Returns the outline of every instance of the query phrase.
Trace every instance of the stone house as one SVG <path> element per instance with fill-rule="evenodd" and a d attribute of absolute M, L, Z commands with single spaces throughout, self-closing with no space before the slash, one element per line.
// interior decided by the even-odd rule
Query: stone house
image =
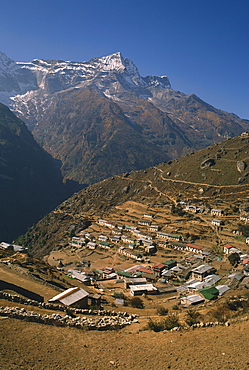
<path fill-rule="evenodd" d="M 214 274 L 216 271 L 216 269 L 215 268 L 211 266 L 206 264 L 203 264 L 193 269 L 192 270 L 192 278 L 195 279 L 200 280 L 198 281 L 203 281 L 203 280 L 206 276 Z"/>

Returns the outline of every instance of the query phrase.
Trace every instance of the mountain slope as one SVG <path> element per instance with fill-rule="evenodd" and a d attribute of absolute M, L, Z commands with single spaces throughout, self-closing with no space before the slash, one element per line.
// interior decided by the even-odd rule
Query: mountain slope
<path fill-rule="evenodd" d="M 122 209 L 125 215 L 126 202 L 135 202 L 148 208 L 155 206 L 162 209 L 167 208 L 179 199 L 209 202 L 216 204 L 221 201 L 232 204 L 242 203 L 249 197 L 249 178 L 248 174 L 249 158 L 249 134 L 245 133 L 239 136 L 172 161 L 169 161 L 142 171 L 136 171 L 115 176 L 90 186 L 74 195 L 59 206 L 44 219 L 34 226 L 32 230 L 23 237 L 22 242 L 27 246 L 32 244 L 34 254 L 43 255 L 50 251 L 55 246 L 67 246 L 69 233 L 72 224 L 78 231 L 83 228 L 82 222 L 88 220 L 96 220 L 100 218 L 108 219 L 117 213 L 117 209 Z M 42 238 L 42 232 L 49 236 L 43 248 L 40 248 L 39 242 Z"/>
<path fill-rule="evenodd" d="M 180 92 L 169 89 L 165 91 L 157 91 L 153 88 L 149 90 L 153 93 L 153 97 L 149 99 L 153 104 L 163 111 L 168 113 L 171 119 L 180 127 L 196 149 L 201 149 L 206 146 L 211 145 L 215 142 L 218 142 L 238 135 L 242 132 L 248 129 L 249 120 L 240 119 L 240 118 L 234 114 L 228 113 L 215 108 L 197 97 L 195 94 L 187 95 Z"/>
<path fill-rule="evenodd" d="M 120 106 L 106 98 L 95 89 L 90 89 L 75 89 L 65 92 L 54 94 L 49 107 L 39 125 L 34 129 L 33 133 L 38 143 L 55 158 L 61 160 L 62 164 L 61 170 L 65 177 L 84 183 L 93 183 L 116 174 L 132 170 L 145 168 L 183 154 L 183 148 L 191 146 L 168 117 L 155 107 L 141 99 L 133 102 L 133 108 L 129 110 L 129 117 L 125 115 Z M 139 116 L 135 111 L 139 105 Z M 150 128 L 146 123 L 150 120 Z"/>
<path fill-rule="evenodd" d="M 26 231 L 29 226 L 36 222 L 63 200 L 72 193 L 66 186 L 62 184 L 62 178 L 51 157 L 41 149 L 34 139 L 32 135 L 23 122 L 19 119 L 5 106 L 0 103 L 0 184 L 1 188 L 0 197 L 1 209 L 0 240 L 6 240 L 10 241 L 22 233 Z"/>

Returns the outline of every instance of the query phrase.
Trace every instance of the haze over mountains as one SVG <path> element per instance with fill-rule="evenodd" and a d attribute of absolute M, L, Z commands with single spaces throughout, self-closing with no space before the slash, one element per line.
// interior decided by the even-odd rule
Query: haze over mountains
<path fill-rule="evenodd" d="M 68 62 L 57 60 L 34 60 L 28 63 L 16 63 L 0 53 L 0 101 L 8 105 L 20 118 L 24 120 L 41 146 L 62 163 L 61 170 L 64 177 L 85 184 L 90 184 L 116 174 L 132 170 L 142 169 L 205 147 L 215 142 L 235 136 L 249 129 L 248 121 L 210 106 L 194 95 L 186 95 L 172 89 L 168 78 L 155 76 L 141 77 L 137 68 L 131 60 L 124 58 L 119 52 L 104 57 L 91 59 L 87 62 Z"/>

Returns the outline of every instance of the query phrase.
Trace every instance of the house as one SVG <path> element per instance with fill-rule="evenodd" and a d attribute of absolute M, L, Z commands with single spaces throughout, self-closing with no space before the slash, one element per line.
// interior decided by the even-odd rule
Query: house
<path fill-rule="evenodd" d="M 117 275 L 112 267 L 107 267 L 103 270 L 102 271 L 102 277 L 105 279 L 109 279 L 116 278 L 117 276 Z"/>
<path fill-rule="evenodd" d="M 196 253 L 202 254 L 203 250 L 203 247 L 195 245 L 196 244 L 186 244 L 186 250 Z"/>
<path fill-rule="evenodd" d="M 86 285 L 89 285 L 91 282 L 91 278 L 93 278 L 95 276 L 92 272 L 91 277 L 85 272 L 78 271 L 78 270 L 71 269 L 69 270 L 68 271 L 69 275 L 73 278 L 78 280 L 82 282 Z"/>
<path fill-rule="evenodd" d="M 182 251 L 186 250 L 186 245 L 182 243 L 171 241 L 169 242 L 167 242 L 167 248 L 175 249 L 176 250 L 180 250 Z"/>
<path fill-rule="evenodd" d="M 244 214 L 240 216 L 240 220 L 245 222 L 249 222 L 249 215 Z"/>
<path fill-rule="evenodd" d="M 226 244 L 225 246 L 224 244 L 223 250 L 224 254 L 228 254 L 227 255 L 234 253 L 239 253 L 237 254 L 243 253 L 240 250 L 232 246 L 233 245 Z"/>
<path fill-rule="evenodd" d="M 151 223 L 149 230 L 151 231 L 158 232 L 159 228 L 159 226 L 157 225 L 152 224 L 154 225 L 152 225 Z"/>
<path fill-rule="evenodd" d="M 224 215 L 223 214 L 223 211 L 219 209 L 211 209 L 210 213 L 211 211 L 211 215 L 220 216 Z"/>
<path fill-rule="evenodd" d="M 160 277 L 162 274 L 163 270 L 167 269 L 166 268 L 165 264 L 159 263 L 158 263 L 154 265 L 153 264 L 152 269 L 155 275 Z"/>
<path fill-rule="evenodd" d="M 111 232 L 115 235 L 121 236 L 122 233 L 121 230 L 120 230 L 116 228 L 114 230 L 113 228 Z"/>
<path fill-rule="evenodd" d="M 101 294 L 93 293 L 95 294 L 90 294 L 89 297 L 90 301 L 90 305 L 95 308 L 100 308 L 101 304 Z"/>
<path fill-rule="evenodd" d="M 12 250 L 13 249 L 11 245 L 11 244 L 5 242 L 1 242 L 0 244 L 0 248 L 3 249 L 8 250 Z"/>
<path fill-rule="evenodd" d="M 219 292 L 219 296 L 223 295 L 224 293 L 230 289 L 228 286 L 224 285 L 217 285 L 216 288 Z"/>
<path fill-rule="evenodd" d="M 87 245 L 88 248 L 92 250 L 97 248 L 95 247 L 97 246 L 96 243 L 92 242 L 88 242 Z"/>
<path fill-rule="evenodd" d="M 225 225 L 224 224 L 224 222 L 222 220 L 214 219 L 211 221 L 212 225 L 220 227 L 219 226 Z"/>
<path fill-rule="evenodd" d="M 128 248 L 134 250 L 132 249 L 136 249 L 136 245 L 134 242 L 132 244 L 131 242 L 128 246 Z"/>
<path fill-rule="evenodd" d="M 120 236 L 118 235 L 113 235 L 115 236 L 110 236 L 109 238 L 111 242 L 118 243 L 120 240 Z"/>
<path fill-rule="evenodd" d="M 157 235 L 157 237 L 165 239 L 168 239 L 168 234 L 163 232 L 158 232 Z"/>
<path fill-rule="evenodd" d="M 134 237 L 139 238 L 151 240 L 154 238 L 150 235 L 148 235 L 138 230 L 133 230 L 132 233 L 136 236 Z"/>
<path fill-rule="evenodd" d="M 70 244 L 71 246 L 75 246 L 80 247 L 84 245 L 85 245 L 86 240 L 85 239 L 85 238 L 76 237 L 72 237 Z"/>
<path fill-rule="evenodd" d="M 193 269 L 192 270 L 192 278 L 201 281 L 207 276 L 212 274 L 216 272 L 215 268 L 212 267 L 212 266 L 205 264 L 203 264 Z"/>
<path fill-rule="evenodd" d="M 153 271 L 149 269 L 142 266 L 139 266 L 135 267 L 135 269 L 136 273 L 140 273 L 141 275 L 141 277 L 145 277 L 147 280 L 148 281 L 155 281 L 157 280 L 157 276 L 153 273 Z"/>
<path fill-rule="evenodd" d="M 127 249 L 123 247 L 121 247 L 118 249 L 118 253 L 119 253 L 126 256 L 126 257 L 134 259 L 139 260 L 140 257 L 141 259 L 141 255 L 138 253 L 130 249 Z"/>
<path fill-rule="evenodd" d="M 162 294 L 167 294 L 176 293 L 177 291 L 175 286 L 173 285 L 168 285 L 166 286 L 162 286 L 157 288 L 159 293 Z"/>
<path fill-rule="evenodd" d="M 137 227 L 133 226 L 126 225 L 125 224 L 124 229 L 128 230 L 132 232 L 132 231 L 137 230 Z"/>
<path fill-rule="evenodd" d="M 199 290 L 200 289 L 201 289 L 206 286 L 205 282 L 203 281 L 195 281 L 194 283 L 190 284 L 187 286 L 190 293 L 191 292 L 195 292 Z"/>
<path fill-rule="evenodd" d="M 121 238 L 122 242 L 130 244 L 130 243 L 134 243 L 134 240 L 131 238 L 125 235 L 122 235 Z"/>
<path fill-rule="evenodd" d="M 242 265 L 245 266 L 249 265 L 249 258 L 246 258 L 242 260 Z"/>
<path fill-rule="evenodd" d="M 102 241 L 99 243 L 99 247 L 103 249 L 109 249 L 113 246 L 112 245 L 106 242 Z"/>
<path fill-rule="evenodd" d="M 151 221 L 147 220 L 139 220 L 138 223 L 139 225 L 146 226 L 150 226 L 151 225 Z"/>
<path fill-rule="evenodd" d="M 167 240 L 180 241 L 182 237 L 180 236 L 182 235 L 176 234 L 171 234 L 162 232 L 158 232 L 157 235 L 158 238 L 162 238 Z"/>
<path fill-rule="evenodd" d="M 181 298 L 181 304 L 184 305 L 188 306 L 191 305 L 195 305 L 201 303 L 205 302 L 204 301 L 204 298 L 198 294 L 196 294 L 187 296 Z"/>
<path fill-rule="evenodd" d="M 150 255 L 156 253 L 157 249 L 154 245 L 150 245 L 145 247 L 145 252 L 149 254 Z"/>
<path fill-rule="evenodd" d="M 182 238 L 183 237 L 179 234 L 168 234 L 168 240 L 176 241 L 180 241 Z"/>
<path fill-rule="evenodd" d="M 137 277 L 141 276 L 141 273 L 139 272 L 131 272 L 125 271 L 120 269 L 120 270 L 117 271 L 117 277 L 118 279 L 131 278 Z"/>
<path fill-rule="evenodd" d="M 150 246 L 152 245 L 152 241 L 149 239 L 140 238 L 136 241 L 141 245 L 139 246 L 143 246 L 145 247 Z"/>
<path fill-rule="evenodd" d="M 85 239 L 92 240 L 95 238 L 88 232 L 87 231 L 84 235 Z"/>
<path fill-rule="evenodd" d="M 99 225 L 111 228 L 115 228 L 115 225 L 112 224 L 106 220 L 100 219 L 99 218 L 98 223 Z"/>
<path fill-rule="evenodd" d="M 142 277 L 137 277 L 139 278 L 133 277 L 128 277 L 130 278 L 125 277 L 124 280 L 124 288 L 127 289 L 132 285 L 140 285 L 147 284 L 147 282 L 146 278 Z"/>
<path fill-rule="evenodd" d="M 193 283 L 187 285 L 189 290 L 194 292 L 199 290 L 205 287 L 209 287 L 214 285 L 215 284 L 221 279 L 219 276 L 215 275 L 208 275 L 201 281 L 198 280 L 193 282 Z"/>
<path fill-rule="evenodd" d="M 103 235 L 102 234 L 98 236 L 98 240 L 103 242 L 107 242 L 108 238 L 108 237 L 109 236 Z"/>
<path fill-rule="evenodd" d="M 27 248 L 25 247 L 13 244 L 10 244 L 5 242 L 1 242 L 0 245 L 0 249 L 13 250 L 11 251 L 23 253 L 27 251 Z"/>
<path fill-rule="evenodd" d="M 63 304 L 67 306 L 78 308 L 88 308 L 88 295 L 90 294 L 83 289 L 78 287 L 72 287 L 74 288 L 70 288 L 65 291 L 61 293 L 60 293 L 49 300 L 49 302 L 55 303 L 59 303 Z"/>
<path fill-rule="evenodd" d="M 132 296 L 136 296 L 146 294 L 155 294 L 157 292 L 157 288 L 152 285 L 154 284 L 144 284 L 140 285 L 131 285 L 130 288 L 130 295 Z"/>
<path fill-rule="evenodd" d="M 231 289 L 236 289 L 239 285 L 240 281 L 242 280 L 244 276 L 242 275 L 241 275 L 234 273 L 235 274 L 230 274 L 227 278 L 226 282 L 225 280 L 225 285 L 226 285 Z"/>
<path fill-rule="evenodd" d="M 170 259 L 168 260 L 164 262 L 163 261 L 163 265 L 164 265 L 166 269 L 171 269 L 177 265 L 177 261 L 173 259 Z"/>
<path fill-rule="evenodd" d="M 186 211 L 196 213 L 197 211 L 197 207 L 192 205 L 186 205 L 185 209 Z"/>
<path fill-rule="evenodd" d="M 173 277 L 173 272 L 170 270 L 164 270 L 161 275 L 161 276 L 167 280 L 168 280 Z"/>
<path fill-rule="evenodd" d="M 212 300 L 218 298 L 219 294 L 219 290 L 215 287 L 205 287 L 196 291 L 201 294 L 205 299 Z"/>
<path fill-rule="evenodd" d="M 205 277 L 203 281 L 204 281 L 207 286 L 212 286 L 216 284 L 217 282 L 221 280 L 221 279 L 218 275 L 212 274 L 214 275 L 209 275 Z"/>
<path fill-rule="evenodd" d="M 151 271 L 150 273 L 146 272 L 141 272 L 142 274 L 141 276 L 145 278 L 146 278 L 147 281 L 152 282 L 156 282 L 157 280 L 157 276 Z"/>
<path fill-rule="evenodd" d="M 150 213 L 145 213 L 144 216 L 144 218 L 152 219 L 154 216 L 154 214 Z"/>
<path fill-rule="evenodd" d="M 99 219 L 98 222 L 99 225 L 103 226 L 107 225 L 105 224 L 108 223 L 108 221 L 101 219 Z"/>

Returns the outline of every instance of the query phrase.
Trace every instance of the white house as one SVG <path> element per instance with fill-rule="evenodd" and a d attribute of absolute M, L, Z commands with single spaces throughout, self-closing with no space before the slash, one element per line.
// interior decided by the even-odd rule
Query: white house
<path fill-rule="evenodd" d="M 228 254 L 226 255 L 230 254 L 235 253 L 241 254 L 242 252 L 238 249 L 232 246 L 233 245 L 226 244 L 225 246 L 224 244 L 223 250 L 224 254 Z"/>

